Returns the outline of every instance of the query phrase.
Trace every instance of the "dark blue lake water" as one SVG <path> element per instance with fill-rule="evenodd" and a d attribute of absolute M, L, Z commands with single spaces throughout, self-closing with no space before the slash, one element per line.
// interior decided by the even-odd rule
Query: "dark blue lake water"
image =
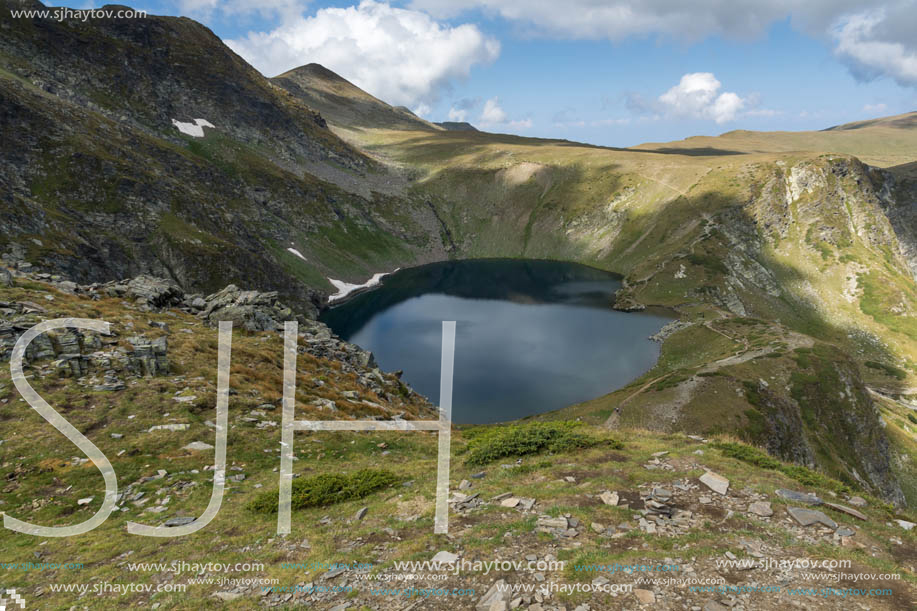
<path fill-rule="evenodd" d="M 373 352 L 382 370 L 404 370 L 403 380 L 434 403 L 438 403 L 442 320 L 456 320 L 453 419 L 459 423 L 486 423 L 510 420 L 555 409 L 600 396 L 624 385 L 653 366 L 658 356 L 659 346 L 647 338 L 671 319 L 657 313 L 621 313 L 610 308 L 621 281 L 613 274 L 581 265 L 566 262 L 497 259 L 436 263 L 400 271 L 384 278 L 382 285 L 326 311 L 320 318 L 343 338 Z"/>

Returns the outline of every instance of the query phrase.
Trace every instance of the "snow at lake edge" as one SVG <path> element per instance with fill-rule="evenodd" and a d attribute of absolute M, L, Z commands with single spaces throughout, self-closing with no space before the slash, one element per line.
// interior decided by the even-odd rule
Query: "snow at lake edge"
<path fill-rule="evenodd" d="M 362 284 L 352 284 L 339 280 L 328 278 L 329 282 L 339 291 L 328 297 L 329 302 L 340 300 L 357 290 L 372 287 L 378 285 L 383 277 L 399 271 L 400 268 L 396 268 L 393 272 L 376 273 L 366 282 Z"/>

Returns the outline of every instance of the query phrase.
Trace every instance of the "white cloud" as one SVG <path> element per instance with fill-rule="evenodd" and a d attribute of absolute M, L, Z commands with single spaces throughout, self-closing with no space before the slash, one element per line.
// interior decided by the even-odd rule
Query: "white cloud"
<path fill-rule="evenodd" d="M 486 101 L 480 118 L 481 124 L 499 124 L 507 121 L 507 114 L 499 104 L 498 98 L 494 97 Z"/>
<path fill-rule="evenodd" d="M 896 31 L 900 24 L 892 24 L 891 21 L 900 18 L 896 13 L 893 17 L 884 8 L 854 15 L 838 21 L 833 33 L 837 45 L 835 51 L 839 58 L 846 63 L 856 78 L 863 80 L 870 80 L 880 76 L 889 76 L 902 86 L 917 86 L 917 38 L 914 34 L 914 30 L 909 30 L 907 37 L 899 40 Z M 913 13 L 917 13 L 917 9 L 912 2 L 910 8 L 911 16 L 901 15 L 901 18 L 908 19 L 912 25 L 917 26 Z"/>
<path fill-rule="evenodd" d="M 458 109 L 452 106 L 448 113 L 448 121 L 457 122 L 463 122 L 467 121 L 468 110 Z"/>
<path fill-rule="evenodd" d="M 422 102 L 412 109 L 410 110 L 417 116 L 425 118 L 429 116 L 433 109 L 429 104 Z"/>
<path fill-rule="evenodd" d="M 878 103 L 876 104 L 867 104 L 863 106 L 863 111 L 869 113 L 881 113 L 887 111 L 887 104 L 883 103 Z"/>
<path fill-rule="evenodd" d="M 719 123 L 731 121 L 746 104 L 745 100 L 735 93 L 731 92 L 718 93 L 722 85 L 712 73 L 689 73 L 682 76 L 679 83 L 660 96 L 658 100 L 662 108 L 667 114 L 680 117 L 711 119 Z"/>
<path fill-rule="evenodd" d="M 533 124 L 531 119 L 511 120 L 506 112 L 500 105 L 498 97 L 494 97 L 485 101 L 479 120 L 480 125 L 484 127 L 503 127 L 513 129 L 526 129 L 531 128 Z"/>
<path fill-rule="evenodd" d="M 709 35 L 721 35 L 732 38 L 743 38 L 763 35 L 772 23 L 791 17 L 796 25 L 825 29 L 837 16 L 862 8 L 863 0 L 771 0 L 765 3 L 758 0 L 696 0 L 689 2 L 674 0 L 570 0 L 560 3 L 555 0 L 411 0 L 410 7 L 424 10 L 437 17 L 454 17 L 468 10 L 482 9 L 508 20 L 525 24 L 539 34 L 561 37 L 621 40 L 629 37 L 662 34 L 685 40 L 696 40 Z"/>
<path fill-rule="evenodd" d="M 483 34 L 476 26 L 469 24 L 454 26 L 440 24 L 424 13 L 392 7 L 388 4 L 365 0 L 357 6 L 319 9 L 313 17 L 298 16 L 287 20 L 271 32 L 251 32 L 243 38 L 225 41 L 229 46 L 264 74 L 272 76 L 311 62 L 320 63 L 374 95 L 392 104 L 414 107 L 435 102 L 440 92 L 456 79 L 468 78 L 472 65 L 490 63 L 499 56 L 500 42 Z"/>
<path fill-rule="evenodd" d="M 893 78 L 901 85 L 917 87 L 917 9 L 914 0 L 723 0 L 568 0 L 561 2 L 554 0 L 411 0 L 410 7 L 424 10 L 437 17 L 454 17 L 470 10 L 482 10 L 519 24 L 531 34 L 558 38 L 623 40 L 634 37 L 662 36 L 690 42 L 716 35 L 732 39 L 744 39 L 764 36 L 772 24 L 789 19 L 796 28 L 834 44 L 837 56 L 847 64 L 856 78 L 868 79 L 883 75 Z"/>

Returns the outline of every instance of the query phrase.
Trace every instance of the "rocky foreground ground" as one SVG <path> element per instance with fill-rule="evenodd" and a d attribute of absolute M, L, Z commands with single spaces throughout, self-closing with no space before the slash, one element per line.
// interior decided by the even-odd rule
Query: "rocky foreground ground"
<path fill-rule="evenodd" d="M 296 607 L 342 610 L 471 609 L 593 610 L 608 609 L 911 609 L 917 602 L 917 543 L 914 516 L 810 469 L 761 459 L 766 455 L 733 439 L 578 426 L 590 443 L 578 448 L 507 452 L 483 462 L 473 457 L 489 427 L 458 428 L 453 435 L 449 534 L 433 534 L 437 439 L 435 433 L 395 432 L 296 433 L 294 471 L 297 479 L 369 469 L 390 470 L 394 482 L 360 498 L 294 510 L 292 535 L 276 536 L 276 515 L 252 511 L 256 497 L 277 491 L 283 321 L 296 316 L 273 295 L 229 287 L 212 295 L 186 295 L 168 282 L 148 277 L 85 287 L 49 276 L 20 272 L 0 290 L 0 339 L 5 359 L 19 334 L 40 320 L 68 316 L 103 319 L 112 323 L 112 336 L 59 332 L 35 344 L 27 355 L 27 376 L 38 392 L 110 457 L 120 483 L 117 511 L 100 528 L 75 538 L 44 539 L 0 531 L 3 561 L 23 563 L 82 563 L 81 569 L 2 570 L 2 585 L 17 588 L 33 608 L 112 609 L 128 605 L 161 609 Z M 27 406 L 15 391 L 6 366 L 0 374 L 2 512 L 40 524 L 71 524 L 87 519 L 101 504 L 101 479 L 92 464 Z M 434 409 L 393 375 L 376 369 L 372 355 L 333 336 L 321 323 L 300 319 L 297 419 L 429 419 Z M 166 540 L 127 535 L 126 521 L 169 526 L 193 522 L 206 507 L 212 486 L 217 320 L 234 320 L 226 498 L 216 519 L 197 534 Z M 60 592 L 66 584 L 151 586 L 160 592 Z M 193 569 L 173 571 L 173 562 L 199 563 Z M 247 566 L 229 572 L 206 563 Z M 440 565 L 398 566 L 407 561 Z M 161 591 L 183 585 L 185 593 Z"/>

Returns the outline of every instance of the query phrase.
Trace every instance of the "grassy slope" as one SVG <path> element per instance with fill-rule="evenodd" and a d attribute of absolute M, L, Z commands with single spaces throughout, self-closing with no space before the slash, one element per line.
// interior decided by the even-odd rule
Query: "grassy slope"
<path fill-rule="evenodd" d="M 854 155 L 869 164 L 879 167 L 891 167 L 912 162 L 917 154 L 917 144 L 912 134 L 917 125 L 917 112 L 842 125 L 820 131 L 798 132 L 755 132 L 743 130 L 730 131 L 717 137 L 701 136 L 692 137 L 679 141 L 664 143 L 648 143 L 637 146 L 633 150 L 660 150 L 686 154 L 777 153 L 786 153 L 800 151 L 824 152 Z"/>
<path fill-rule="evenodd" d="M 432 204 L 447 227 L 455 257 L 543 257 L 575 260 L 624 274 L 637 301 L 676 308 L 684 320 L 696 323 L 679 346 L 677 336 L 665 343 L 664 353 L 672 356 L 625 389 L 568 410 L 600 423 L 628 398 L 626 413 L 639 414 L 640 424 L 664 430 L 714 431 L 733 430 L 752 442 L 764 443 L 759 412 L 746 398 L 745 386 L 763 380 L 776 380 L 784 398 L 793 399 L 790 373 L 796 366 L 792 349 L 822 342 L 852 357 L 843 367 L 860 394 L 849 404 L 828 401 L 821 416 L 872 413 L 863 383 L 891 395 L 907 394 L 914 384 L 917 338 L 910 326 L 915 306 L 914 282 L 877 196 L 882 180 L 850 155 L 823 155 L 817 147 L 844 152 L 863 151 L 872 164 L 891 165 L 917 157 L 917 131 L 884 123 L 855 129 L 795 134 L 748 134 L 739 154 L 723 154 L 737 134 L 703 143 L 703 151 L 651 145 L 625 150 L 483 133 L 364 131 L 352 141 L 380 158 L 423 172 L 412 193 Z M 863 470 L 851 448 L 830 449 L 838 435 L 810 419 L 802 425 L 817 464 L 837 476 L 852 480 Z M 735 315 L 726 308 L 730 294 L 742 302 L 746 314 L 766 321 L 753 333 L 724 331 L 711 321 Z M 723 375 L 699 380 L 697 374 L 714 360 L 736 355 L 740 362 L 713 367 Z M 893 437 L 894 453 L 903 457 L 914 451 L 914 437 Z M 665 376 L 664 387 L 644 395 L 646 383 Z M 760 353 L 764 347 L 781 353 L 768 360 Z M 917 501 L 908 482 L 908 502 Z"/>
<path fill-rule="evenodd" d="M 383 467 L 394 471 L 402 482 L 361 500 L 293 512 L 293 535 L 277 538 L 275 516 L 252 512 L 247 505 L 261 493 L 276 488 L 279 427 L 258 428 L 243 418 L 263 403 L 279 404 L 282 376 L 280 335 L 271 333 L 234 334 L 228 446 L 229 475 L 246 474 L 242 482 L 229 482 L 220 513 L 202 533 L 175 539 L 133 537 L 124 532 L 127 520 L 156 524 L 175 515 L 199 515 L 209 500 L 212 453 L 181 450 L 189 441 L 213 441 L 213 432 L 203 421 L 214 418 L 215 332 L 182 313 L 142 314 L 114 299 L 91 301 L 62 294 L 41 284 L 18 281 L 18 288 L 1 292 L 2 300 L 42 302 L 54 314 L 105 318 L 119 332 L 163 333 L 141 321 L 168 323 L 172 376 L 132 381 L 126 390 L 112 393 L 90 392 L 72 380 L 34 375 L 35 388 L 111 458 L 122 491 L 130 484 L 152 501 L 140 505 L 130 502 L 95 531 L 80 537 L 44 540 L 0 530 L 0 546 L 7 562 L 83 562 L 82 570 L 3 571 L 4 587 L 18 587 L 34 607 L 67 608 L 74 604 L 110 609 L 159 603 L 162 609 L 251 608 L 263 600 L 257 587 L 230 603 L 219 602 L 212 594 L 233 589 L 226 585 L 191 585 L 185 594 L 72 595 L 49 592 L 48 583 L 185 583 L 194 578 L 276 579 L 279 586 L 321 581 L 322 570 L 282 568 L 283 562 L 372 563 L 374 574 L 391 572 L 395 560 L 427 560 L 438 550 L 458 551 L 465 559 L 513 558 L 519 553 L 552 554 L 569 563 L 646 563 L 675 557 L 705 575 L 715 575 L 714 562 L 728 550 L 746 558 L 741 541 L 767 545 L 770 558 L 850 559 L 853 572 L 896 572 L 904 579 L 893 583 L 894 598 L 869 600 L 874 609 L 905 608 L 917 588 L 913 562 L 914 536 L 889 522 L 892 517 L 905 517 L 854 487 L 869 500 L 868 522 L 856 522 L 854 544 L 842 547 L 799 534 L 787 520 L 784 503 L 772 494 L 776 487 L 812 490 L 829 499 L 842 485 L 813 474 L 806 486 L 777 471 L 756 467 L 681 434 L 660 434 L 633 427 L 612 436 L 591 424 L 581 430 L 597 441 L 591 448 L 523 457 L 521 467 L 500 468 L 511 456 L 481 466 L 465 464 L 469 441 L 480 438 L 479 429 L 459 429 L 453 437 L 452 487 L 481 469 L 487 473 L 472 488 L 485 500 L 507 491 L 537 499 L 536 512 L 525 514 L 490 501 L 479 511 L 463 516 L 452 513 L 450 536 L 432 535 L 436 437 L 426 433 L 296 433 L 294 471 L 301 476 Z M 74 448 L 24 404 L 12 388 L 7 367 L 0 371 L 0 412 L 3 430 L 3 510 L 21 519 L 54 526 L 82 521 L 98 509 L 100 479 L 92 465 L 73 465 Z M 703 474 L 698 462 L 731 479 L 730 502 L 743 510 L 749 493 L 761 493 L 774 503 L 775 519 L 764 522 L 741 511 L 729 518 L 717 499 L 712 506 L 697 505 L 697 492 L 682 495 L 681 507 L 696 512 L 701 519 L 683 535 L 669 538 L 644 534 L 634 528 L 634 511 L 602 505 L 594 496 L 607 489 L 633 495 L 649 484 L 668 486 Z M 333 362 L 299 356 L 297 418 L 328 417 L 302 410 L 316 396 L 334 399 L 348 416 L 359 410 L 342 395 L 347 389 L 367 394 Z M 128 571 L 127 562 L 263 563 L 262 570 L 204 574 Z M 569 514 L 585 525 L 576 541 L 560 542 L 535 531 L 536 514 Z M 467 572 L 443 582 L 419 581 L 416 587 L 475 587 L 477 600 L 494 580 L 531 581 L 530 575 Z M 358 608 L 402 608 L 403 601 L 370 595 L 366 585 L 351 581 L 358 591 L 306 604 L 324 609 L 346 601 Z M 631 524 L 617 539 L 602 538 L 589 529 L 590 523 Z M 559 597 L 568 608 L 586 601 L 596 609 L 611 603 L 607 597 L 579 594 Z M 174 421 L 191 423 L 188 431 L 145 433 L 148 426 Z M 596 577 L 569 569 L 548 578 L 576 584 Z M 756 571 L 723 574 L 732 586 L 766 576 Z M 672 471 L 649 471 L 642 466 L 661 450 Z M 756 608 L 780 608 L 783 603 L 761 595 Z M 143 512 L 168 496 L 167 511 L 155 514 Z M 891 424 L 902 435 L 914 430 L 898 416 Z M 703 605 L 710 595 L 684 593 L 693 604 Z M 198 395 L 192 403 L 174 402 L 175 393 Z M 837 585 L 798 577 L 793 585 Z M 361 506 L 370 510 L 360 523 L 350 519 Z M 612 582 L 633 583 L 632 576 L 610 575 Z M 845 515 L 826 509 L 839 523 L 850 524 Z M 814 600 L 813 608 L 832 608 L 833 602 Z M 279 420 L 279 408 L 257 419 Z M 93 502 L 81 507 L 76 499 L 93 496 Z M 469 600 L 458 600 L 453 608 L 471 607 Z M 141 480 L 166 469 L 165 478 Z M 888 587 L 888 582 L 871 582 L 870 587 Z"/>

